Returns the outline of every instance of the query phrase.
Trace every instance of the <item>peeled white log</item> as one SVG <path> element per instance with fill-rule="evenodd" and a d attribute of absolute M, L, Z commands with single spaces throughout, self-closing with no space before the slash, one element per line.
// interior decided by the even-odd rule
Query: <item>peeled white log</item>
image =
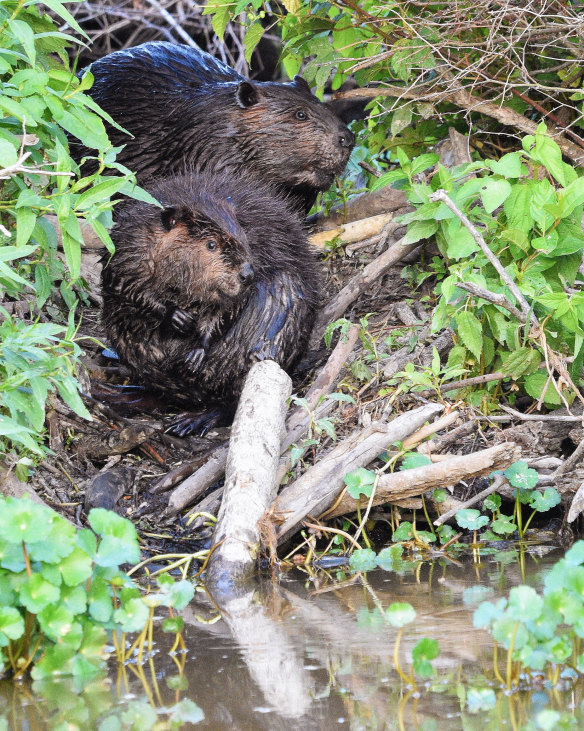
<path fill-rule="evenodd" d="M 225 472 L 226 478 L 214 539 L 218 546 L 211 556 L 207 572 L 207 583 L 223 589 L 252 575 L 259 548 L 259 535 L 258 522 L 275 498 L 278 486 L 277 475 L 282 439 L 285 433 L 286 401 L 291 392 L 291 379 L 274 361 L 266 360 L 254 365 L 247 376 L 233 423 Z"/>

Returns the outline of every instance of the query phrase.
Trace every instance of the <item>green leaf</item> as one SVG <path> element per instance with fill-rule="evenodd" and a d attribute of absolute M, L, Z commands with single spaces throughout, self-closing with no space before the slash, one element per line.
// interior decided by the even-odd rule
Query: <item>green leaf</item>
<path fill-rule="evenodd" d="M 494 520 L 491 525 L 491 529 L 496 533 L 500 535 L 506 535 L 514 533 L 517 529 L 516 525 L 511 517 L 503 515 L 501 515 L 498 519 Z"/>
<path fill-rule="evenodd" d="M 35 37 L 34 32 L 30 25 L 24 21 L 16 19 L 8 20 L 8 25 L 16 38 L 22 45 L 32 67 L 34 67 L 36 62 L 36 56 Z"/>
<path fill-rule="evenodd" d="M 72 28 L 79 34 L 89 40 L 89 37 L 65 7 L 57 0 L 43 0 L 43 4 L 50 8 L 54 13 L 60 17 Z"/>
<path fill-rule="evenodd" d="M 530 489 L 536 486 L 539 479 L 539 476 L 536 470 L 529 468 L 527 462 L 520 460 L 509 466 L 504 472 L 504 474 L 507 478 L 512 486 L 525 489 Z"/>
<path fill-rule="evenodd" d="M 28 243 L 36 223 L 37 217 L 33 210 L 29 208 L 20 208 L 16 210 L 17 231 L 16 244 L 18 248 Z"/>
<path fill-rule="evenodd" d="M 424 221 L 415 221 L 411 224 L 408 227 L 407 233 L 402 242 L 403 245 L 412 244 L 424 239 L 428 238 L 435 234 L 438 229 L 438 225 L 436 221 L 430 220 L 426 220 Z"/>
<path fill-rule="evenodd" d="M 408 541 L 413 538 L 413 529 L 412 522 L 404 521 L 400 523 L 398 528 L 393 532 L 392 539 L 393 542 L 399 542 Z"/>
<path fill-rule="evenodd" d="M 353 571 L 366 572 L 375 569 L 377 566 L 377 557 L 374 551 L 368 548 L 355 551 L 351 554 L 349 562 L 350 566 Z"/>
<path fill-rule="evenodd" d="M 5 168 L 12 166 L 16 163 L 18 158 L 18 154 L 17 150 L 13 144 L 6 140 L 0 138 L 0 167 Z"/>
<path fill-rule="evenodd" d="M 512 641 L 514 649 L 518 650 L 525 646 L 529 639 L 529 634 L 527 630 L 520 621 L 515 619 L 510 616 L 504 616 L 494 622 L 492 628 L 492 632 L 493 636 L 498 642 L 502 644 L 505 649 L 509 649 Z"/>
<path fill-rule="evenodd" d="M 480 712 L 484 713 L 492 709 L 496 706 L 497 698 L 493 689 L 491 688 L 469 688 L 466 699 L 467 708 L 470 713 L 475 714 Z"/>
<path fill-rule="evenodd" d="M 47 581 L 45 581 L 41 575 L 36 573 L 31 576 L 21 585 L 19 594 L 20 600 L 30 613 L 37 614 L 50 604 L 54 604 L 59 600 L 60 594 L 59 588 Z"/>
<path fill-rule="evenodd" d="M 400 470 L 407 470 L 427 465 L 432 463 L 431 459 L 426 455 L 418 452 L 414 452 L 409 454 L 405 456 L 401 464 Z"/>
<path fill-rule="evenodd" d="M 264 34 L 264 28 L 260 22 L 256 22 L 250 26 L 247 30 L 244 38 L 245 58 L 248 63 L 250 63 L 253 52 Z"/>
<path fill-rule="evenodd" d="M 178 728 L 184 724 L 196 724 L 205 719 L 203 710 L 191 700 L 187 698 L 186 697 L 171 707 L 169 719 L 171 724 L 171 728 Z"/>
<path fill-rule="evenodd" d="M 401 107 L 394 111 L 391 118 L 391 129 L 390 129 L 392 136 L 396 136 L 404 129 L 410 125 L 412 118 L 412 106 L 408 104 Z"/>
<path fill-rule="evenodd" d="M 510 591 L 507 610 L 511 618 L 523 622 L 536 620 L 539 616 L 543 607 L 543 600 L 532 587 L 523 585 L 512 588 Z"/>
<path fill-rule="evenodd" d="M 414 647 L 412 651 L 413 666 L 416 674 L 422 678 L 429 678 L 433 676 L 434 672 L 431 661 L 438 657 L 440 653 L 438 642 L 434 639 L 426 638 L 422 638 Z"/>
<path fill-rule="evenodd" d="M 19 611 L 14 607 L 7 606 L 5 607 L 0 607 L 0 647 L 8 645 L 10 640 L 18 640 L 24 633 L 24 621 Z"/>
<path fill-rule="evenodd" d="M 539 399 L 542 395 L 544 389 L 547 385 L 544 396 L 544 403 L 551 406 L 559 406 L 563 403 L 554 385 L 550 381 L 548 385 L 548 373 L 540 370 L 526 377 L 524 386 L 527 393 L 535 399 Z"/>
<path fill-rule="evenodd" d="M 478 530 L 489 523 L 489 519 L 487 516 L 481 515 L 480 511 L 473 509 L 461 509 L 456 513 L 455 518 L 457 523 L 460 527 L 472 530 Z"/>
<path fill-rule="evenodd" d="M 558 505 L 561 501 L 561 496 L 555 489 L 550 487 L 551 488 L 546 488 L 543 494 L 537 491 L 534 491 L 530 503 L 530 507 L 539 512 L 545 512 Z"/>
<path fill-rule="evenodd" d="M 505 180 L 488 179 L 482 187 L 480 194 L 483 205 L 487 213 L 491 213 L 505 202 L 511 193 L 512 189 L 510 183 Z"/>
<path fill-rule="evenodd" d="M 486 160 L 485 163 L 493 172 L 507 178 L 518 178 L 521 176 L 522 168 L 521 156 L 516 152 L 504 154 L 499 160 Z"/>
<path fill-rule="evenodd" d="M 416 618 L 416 612 L 410 603 L 396 603 L 391 604 L 388 609 L 386 609 L 385 614 L 388 621 L 395 627 L 402 627 L 410 623 Z"/>
<path fill-rule="evenodd" d="M 455 319 L 458 328 L 458 332 L 462 342 L 478 361 L 482 352 L 483 341 L 482 340 L 482 327 L 481 323 L 471 311 L 467 310 L 463 310 L 455 315 Z"/>
<path fill-rule="evenodd" d="M 367 499 L 371 496 L 373 485 L 375 481 L 375 473 L 364 468 L 360 468 L 349 473 L 345 476 L 344 481 L 347 486 L 348 493 L 357 501 L 362 493 Z"/>
<path fill-rule="evenodd" d="M 521 347 L 502 358 L 501 371 L 515 379 L 521 376 L 535 372 L 541 363 L 542 358 L 539 352 L 531 348 Z"/>
<path fill-rule="evenodd" d="M 140 553 L 136 530 L 131 522 L 112 512 L 101 508 L 94 508 L 89 513 L 88 520 L 91 527 L 102 538 L 94 561 L 101 566 L 117 566 L 124 563 L 135 563 L 140 559 Z"/>
<path fill-rule="evenodd" d="M 69 555 L 60 561 L 59 568 L 62 574 L 64 583 L 68 586 L 75 586 L 83 582 L 91 577 L 93 564 L 92 558 L 81 547 L 76 547 Z"/>
<path fill-rule="evenodd" d="M 120 629 L 124 632 L 137 632 L 143 630 L 149 615 L 149 611 L 146 605 L 141 598 L 133 598 L 124 602 L 123 605 L 114 612 L 114 621 L 120 625 Z"/>

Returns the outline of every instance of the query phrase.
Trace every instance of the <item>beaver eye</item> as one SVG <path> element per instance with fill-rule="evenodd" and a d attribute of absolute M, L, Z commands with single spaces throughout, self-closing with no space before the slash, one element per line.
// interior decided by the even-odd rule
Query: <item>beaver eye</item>
<path fill-rule="evenodd" d="M 209 240 L 206 245 L 206 248 L 211 251 L 215 250 L 217 246 L 216 242 L 213 240 Z"/>
<path fill-rule="evenodd" d="M 308 115 L 307 115 L 306 111 L 300 109 L 296 111 L 295 116 L 297 119 L 302 120 L 306 120 Z"/>

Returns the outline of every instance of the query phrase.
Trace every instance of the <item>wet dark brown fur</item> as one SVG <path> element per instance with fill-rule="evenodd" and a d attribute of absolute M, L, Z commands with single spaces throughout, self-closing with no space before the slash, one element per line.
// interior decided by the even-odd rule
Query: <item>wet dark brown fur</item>
<path fill-rule="evenodd" d="M 307 83 L 299 76 L 289 83 L 251 82 L 207 53 L 190 47 L 163 42 L 152 42 L 111 54 L 90 65 L 95 81 L 90 93 L 94 100 L 134 137 L 133 138 L 108 125 L 108 133 L 114 145 L 126 145 L 116 158 L 136 173 L 141 184 L 150 179 L 193 170 L 218 173 L 253 174 L 263 183 L 274 185 L 306 209 L 310 209 L 318 192 L 329 188 L 335 176 L 344 170 L 354 143 L 354 136 L 334 113 L 311 93 Z M 76 153 L 79 159 L 91 151 L 84 149 Z"/>
<path fill-rule="evenodd" d="M 132 370 L 139 382 L 165 395 L 170 402 L 190 409 L 217 405 L 234 410 L 246 373 L 255 361 L 270 357 L 289 370 L 304 348 L 312 325 L 318 297 L 318 267 L 297 214 L 269 189 L 245 181 L 195 174 L 162 180 L 149 190 L 164 205 L 162 209 L 143 203 L 126 203 L 111 234 L 117 249 L 110 261 L 105 255 L 102 277 L 103 301 L 102 317 L 108 343 Z"/>

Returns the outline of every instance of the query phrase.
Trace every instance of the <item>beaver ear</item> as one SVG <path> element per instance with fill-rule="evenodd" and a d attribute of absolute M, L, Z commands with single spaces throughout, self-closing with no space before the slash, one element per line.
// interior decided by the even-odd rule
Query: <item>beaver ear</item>
<path fill-rule="evenodd" d="M 172 230 L 176 225 L 178 218 L 178 213 L 177 209 L 173 207 L 169 207 L 162 210 L 160 214 L 162 226 L 168 231 Z"/>
<path fill-rule="evenodd" d="M 295 75 L 292 83 L 296 86 L 299 91 L 303 91 L 312 96 L 312 92 L 308 83 L 304 78 L 299 75 Z"/>
<path fill-rule="evenodd" d="M 255 105 L 260 101 L 261 94 L 257 86 L 248 81 L 243 81 L 238 86 L 236 93 L 236 101 L 240 107 L 245 108 Z"/>

